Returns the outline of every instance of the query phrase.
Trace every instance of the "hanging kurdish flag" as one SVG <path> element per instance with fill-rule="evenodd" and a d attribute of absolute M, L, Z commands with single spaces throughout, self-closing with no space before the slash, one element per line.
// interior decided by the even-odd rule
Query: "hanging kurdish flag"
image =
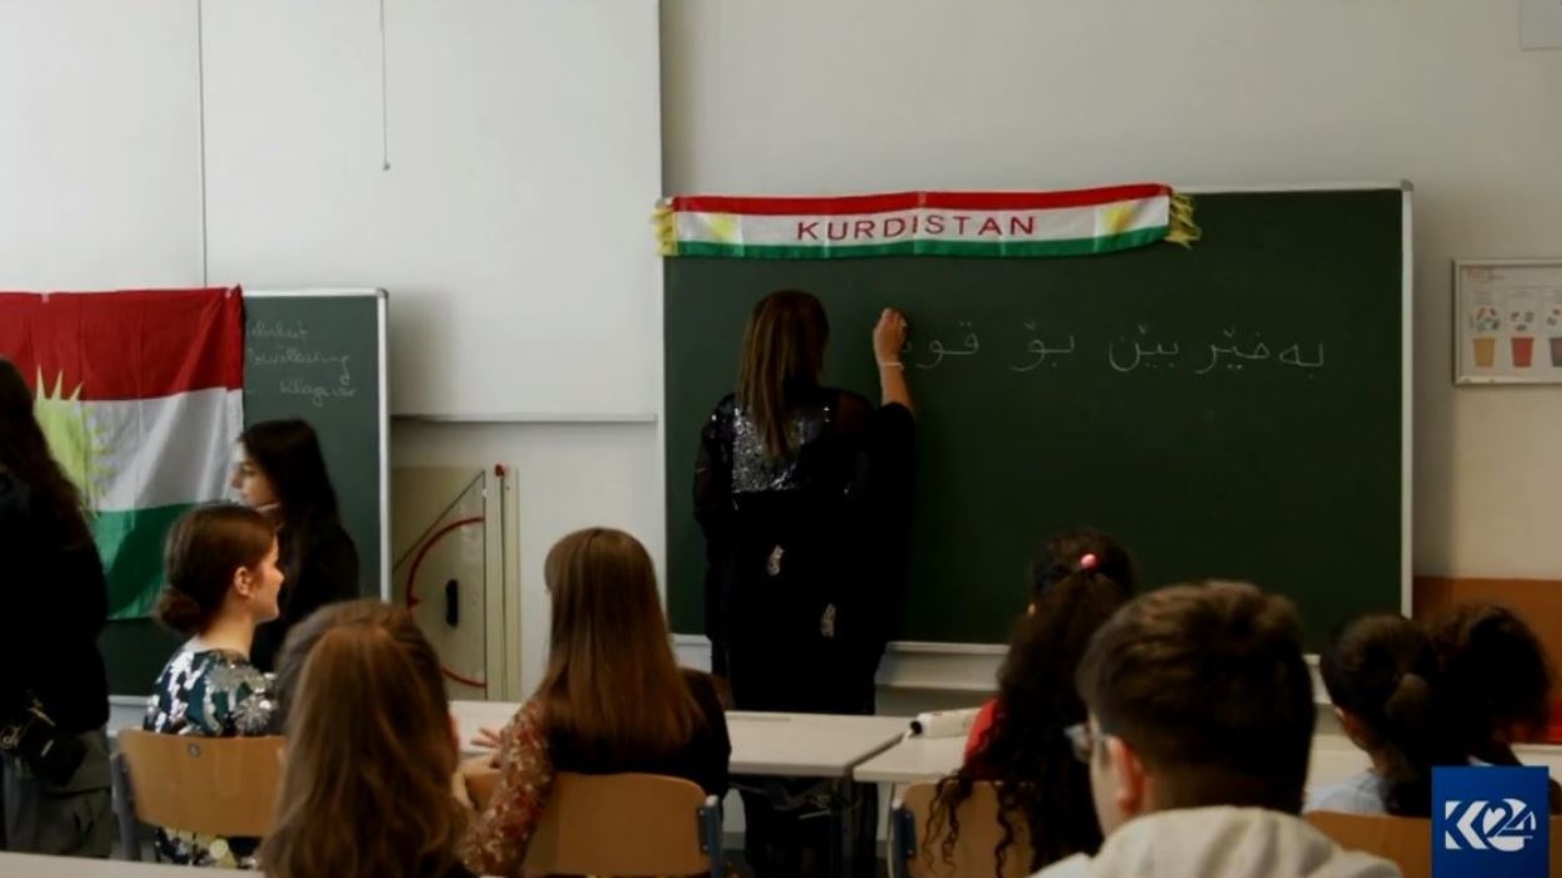
<path fill-rule="evenodd" d="M 773 259 L 812 259 L 910 255 L 1037 258 L 1109 253 L 1165 241 L 1186 245 L 1198 239 L 1191 199 L 1161 184 L 1137 184 L 1085 190 L 1053 192 L 915 192 L 834 197 L 753 197 L 693 196 L 669 198 L 658 206 L 656 221 L 662 255 Z"/>
<path fill-rule="evenodd" d="M 0 293 L 0 356 L 10 359 L 34 386 L 34 410 L 56 459 L 82 493 L 108 578 L 111 618 L 143 617 L 151 608 L 163 580 L 162 551 L 166 533 L 175 519 L 195 504 L 224 497 L 234 447 L 243 424 L 243 307 L 239 289 L 56 294 Z"/>

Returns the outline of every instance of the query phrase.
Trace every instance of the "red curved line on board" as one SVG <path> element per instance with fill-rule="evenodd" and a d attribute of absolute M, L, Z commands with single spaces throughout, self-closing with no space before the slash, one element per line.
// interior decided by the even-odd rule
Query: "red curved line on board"
<path fill-rule="evenodd" d="M 479 516 L 457 520 L 434 532 L 420 549 L 409 568 L 406 596 L 406 605 L 409 611 L 417 607 L 420 602 L 415 593 L 416 574 L 429 553 L 437 542 L 450 533 L 463 527 L 484 522 L 486 518 Z M 441 666 L 442 673 L 448 678 L 475 688 L 486 688 L 487 681 L 466 677 L 446 667 Z"/>

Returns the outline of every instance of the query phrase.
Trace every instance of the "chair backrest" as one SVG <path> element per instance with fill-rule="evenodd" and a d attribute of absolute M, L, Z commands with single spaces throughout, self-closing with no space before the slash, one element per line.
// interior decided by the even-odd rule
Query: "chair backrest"
<path fill-rule="evenodd" d="M 153 733 L 129 728 L 118 733 L 118 745 L 128 776 L 134 815 L 139 821 L 156 826 L 227 837 L 262 837 L 274 826 L 276 803 L 281 781 L 283 741 L 282 737 L 214 738 Z"/>
<path fill-rule="evenodd" d="M 689 780 L 643 774 L 585 775 L 565 772 L 557 775 L 542 817 L 528 847 L 524 868 L 528 875 L 679 876 L 709 873 L 718 878 L 722 874 L 721 811 L 719 802 Z"/>
<path fill-rule="evenodd" d="M 1432 839 L 1430 819 L 1317 811 L 1305 815 L 1307 821 L 1332 839 L 1342 848 L 1368 853 L 1398 864 L 1404 878 L 1431 878 Z"/>
<path fill-rule="evenodd" d="M 1031 874 L 1031 852 L 1027 825 L 1022 815 L 1010 815 L 1015 837 L 1006 851 L 1002 871 L 998 866 L 996 851 L 1005 831 L 999 819 L 1000 809 L 997 785 L 983 782 L 973 784 L 971 796 L 959 805 L 956 813 L 959 829 L 949 856 L 945 858 L 945 842 L 950 831 L 947 819 L 935 827 L 931 821 L 938 784 L 933 781 L 908 786 L 894 807 L 892 851 L 890 866 L 892 875 L 913 878 L 997 878 L 1022 878 Z"/>
<path fill-rule="evenodd" d="M 1432 833 L 1430 820 L 1379 815 L 1366 815 L 1325 812 L 1312 812 L 1306 815 L 1307 821 L 1327 835 L 1343 848 L 1365 852 L 1393 861 L 1399 865 L 1404 878 L 1427 878 L 1431 875 Z M 1550 817 L 1549 875 L 1562 876 L 1562 834 L 1562 817 Z"/>
<path fill-rule="evenodd" d="M 500 770 L 496 768 L 488 768 L 481 771 L 471 771 L 465 773 L 465 781 L 468 795 L 476 809 L 485 809 L 492 797 L 500 776 Z"/>

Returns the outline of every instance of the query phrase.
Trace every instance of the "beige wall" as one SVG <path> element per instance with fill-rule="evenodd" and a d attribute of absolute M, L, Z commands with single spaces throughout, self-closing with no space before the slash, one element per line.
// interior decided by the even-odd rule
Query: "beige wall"
<path fill-rule="evenodd" d="M 1517 0 L 900 0 L 664 0 L 662 12 L 662 146 L 667 192 L 836 192 L 918 187 L 1042 188 L 1152 177 L 1183 186 L 1412 179 L 1417 187 L 1415 351 L 1415 567 L 1420 574 L 1562 578 L 1562 539 L 1550 538 L 1562 519 L 1561 390 L 1455 389 L 1450 385 L 1448 259 L 1457 256 L 1562 256 L 1562 53 L 1518 49 Z M 150 0 L 134 9 L 107 2 L 0 0 L 0 189 L 0 285 L 9 288 L 198 283 L 200 276 L 199 67 L 191 0 Z M 527 676 L 534 680 L 543 627 L 540 557 L 552 540 L 573 527 L 602 523 L 630 528 L 661 553 L 665 533 L 660 426 L 641 424 L 397 426 L 392 441 L 398 464 L 513 463 L 519 482 Z M 978 655 L 944 661 L 917 655 L 914 680 L 981 685 L 996 658 Z M 1321 545 L 1350 563 L 1351 534 Z M 497 375 L 496 398 L 514 389 Z"/>
<path fill-rule="evenodd" d="M 1449 260 L 1454 257 L 1562 257 L 1562 52 L 1520 51 L 1517 0 L 1184 0 L 1092 0 L 1088 2 L 892 0 L 736 3 L 725 0 L 666 0 L 663 11 L 664 159 L 669 190 L 786 193 L 927 188 L 1041 188 L 1151 178 L 1183 186 L 1412 180 L 1416 185 L 1415 424 L 1415 568 L 1418 573 L 1540 577 L 1562 574 L 1562 389 L 1454 389 L 1450 383 Z M 1350 563 L 1350 534 L 1319 547 Z"/>

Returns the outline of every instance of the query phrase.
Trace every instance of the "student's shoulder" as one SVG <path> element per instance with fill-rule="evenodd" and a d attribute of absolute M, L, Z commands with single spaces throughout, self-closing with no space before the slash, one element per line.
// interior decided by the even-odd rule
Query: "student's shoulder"
<path fill-rule="evenodd" d="M 225 650 L 210 650 L 196 654 L 194 659 L 198 669 L 198 684 L 204 688 L 209 696 L 221 697 L 231 704 L 250 699 L 269 699 L 273 688 L 273 677 L 261 671 L 242 654 Z"/>
<path fill-rule="evenodd" d="M 1356 814 L 1386 814 L 1385 789 L 1381 779 L 1370 772 L 1362 772 L 1320 789 L 1310 797 L 1304 809 L 1307 813 L 1317 811 Z"/>
<path fill-rule="evenodd" d="M 30 507 L 31 503 L 31 492 L 27 483 L 7 470 L 0 468 L 0 511 L 9 511 L 14 508 L 23 509 Z"/>
<path fill-rule="evenodd" d="M 25 528 L 31 524 L 35 507 L 34 494 L 30 485 L 25 481 L 4 469 L 0 469 L 0 533 L 15 535 L 23 533 Z"/>
<path fill-rule="evenodd" d="M 696 669 L 682 668 L 681 671 L 687 687 L 705 714 L 723 717 L 729 699 L 717 679 L 710 674 Z"/>
<path fill-rule="evenodd" d="M 693 668 L 683 667 L 679 669 L 683 679 L 691 692 L 697 699 L 714 701 L 720 703 L 722 699 L 719 686 L 715 678 L 709 673 Z"/>

